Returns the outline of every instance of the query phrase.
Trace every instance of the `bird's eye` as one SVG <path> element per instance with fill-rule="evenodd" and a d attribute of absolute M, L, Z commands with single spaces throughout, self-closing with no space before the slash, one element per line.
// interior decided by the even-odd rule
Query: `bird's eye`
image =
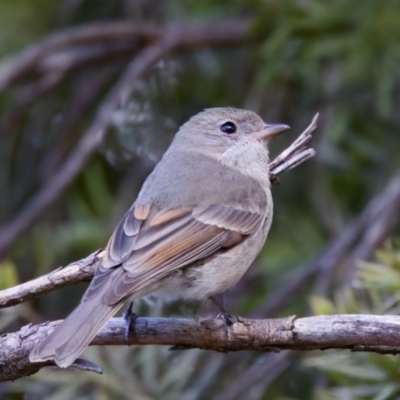
<path fill-rule="evenodd" d="M 237 129 L 235 124 L 233 122 L 229 121 L 226 122 L 220 126 L 220 130 L 225 133 L 230 134 L 231 134 L 235 133 Z"/>

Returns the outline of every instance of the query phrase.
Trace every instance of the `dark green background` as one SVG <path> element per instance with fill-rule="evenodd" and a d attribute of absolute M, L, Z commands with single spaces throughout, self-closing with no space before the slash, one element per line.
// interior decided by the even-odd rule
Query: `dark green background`
<path fill-rule="evenodd" d="M 312 143 L 317 153 L 315 158 L 282 176 L 280 185 L 274 186 L 275 217 L 268 241 L 256 264 L 227 298 L 230 311 L 246 315 L 263 308 L 272 290 L 285 285 L 286 273 L 308 262 L 323 251 L 331 240 L 340 236 L 347 224 L 359 215 L 369 200 L 382 189 L 400 165 L 400 1 L 356 0 L 175 1 L 93 0 L 0 0 L 0 57 L 6 58 L 58 30 L 92 22 L 116 20 L 154 21 L 162 25 L 175 21 L 218 21 L 231 17 L 252 19 L 253 33 L 259 40 L 216 49 L 207 47 L 179 53 L 166 59 L 148 74 L 142 86 L 134 93 L 127 109 L 118 113 L 103 145 L 70 188 L 27 233 L 18 238 L 3 261 L 0 282 L 2 288 L 28 280 L 79 259 L 104 245 L 119 219 L 134 200 L 142 183 L 170 142 L 177 127 L 192 115 L 207 107 L 232 106 L 253 109 L 267 121 L 287 123 L 293 128 L 271 145 L 272 157 L 291 143 L 316 112 L 320 112 L 320 121 Z M 45 372 L 0 387 L 0 398 L 22 399 L 57 398 L 102 399 L 124 398 L 145 399 L 187 399 L 226 398 L 228 387 L 248 370 L 269 361 L 268 355 L 251 353 L 221 355 L 196 350 L 172 353 L 163 348 L 91 348 L 86 356 L 105 367 L 104 376 L 73 371 Z M 75 71 L 56 89 L 35 99 L 11 125 L 3 124 L 0 133 L 0 224 L 8 223 L 61 164 L 91 121 L 97 108 L 123 70 L 127 60 L 116 60 L 113 67 L 94 95 L 85 102 L 82 98 L 100 72 L 101 66 Z M 289 368 L 266 389 L 265 376 L 257 380 L 237 398 L 256 399 L 396 399 L 397 388 L 376 398 L 378 392 L 348 391 L 357 379 L 346 380 L 325 371 L 327 363 L 346 365 L 344 361 L 327 356 L 315 365 L 300 358 L 293 359 Z M 76 305 L 84 288 L 82 284 L 47 295 L 19 307 L 0 311 L 0 330 L 11 331 L 27 323 L 62 318 Z M 4 120 L 17 106 L 30 87 L 28 83 L 17 85 L 0 95 L 0 120 Z M 196 309 L 180 306 L 167 311 L 139 305 L 140 313 L 151 316 L 166 314 L 202 315 L 217 312 L 209 305 Z M 289 306 L 278 315 L 308 315 L 314 287 L 311 283 L 308 293 L 288 299 Z M 369 360 L 360 360 L 361 365 L 372 365 L 357 376 L 372 375 L 374 384 L 386 388 L 397 381 L 398 371 L 391 382 L 382 383 L 380 370 Z M 343 267 L 334 277 L 338 285 L 343 283 Z M 398 234 L 398 221 L 394 218 L 391 235 Z M 332 355 L 354 361 L 351 355 Z M 380 366 L 386 357 L 376 356 Z M 391 370 L 399 371 L 396 362 Z"/>

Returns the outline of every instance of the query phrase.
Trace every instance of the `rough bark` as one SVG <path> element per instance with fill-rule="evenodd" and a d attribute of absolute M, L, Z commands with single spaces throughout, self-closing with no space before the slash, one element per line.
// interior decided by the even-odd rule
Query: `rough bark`
<path fill-rule="evenodd" d="M 137 318 L 134 332 L 129 339 L 125 339 L 125 321 L 121 318 L 112 318 L 92 341 L 91 345 L 162 345 L 173 346 L 174 350 L 195 348 L 224 352 L 247 350 L 270 352 L 278 352 L 282 350 L 299 350 L 304 351 L 334 349 L 349 349 L 353 351 L 368 351 L 383 354 L 400 354 L 400 316 L 352 315 L 330 315 L 328 316 L 317 316 L 298 319 L 294 316 L 280 319 L 241 319 L 229 328 L 229 335 L 222 319 L 144 318 Z M 15 379 L 33 374 L 43 367 L 53 365 L 51 362 L 30 364 L 28 356 L 34 345 L 48 335 L 62 321 L 55 321 L 37 325 L 27 325 L 17 332 L 4 335 L 0 338 L 0 382 Z M 78 368 L 101 372 L 87 361 L 80 364 Z"/>

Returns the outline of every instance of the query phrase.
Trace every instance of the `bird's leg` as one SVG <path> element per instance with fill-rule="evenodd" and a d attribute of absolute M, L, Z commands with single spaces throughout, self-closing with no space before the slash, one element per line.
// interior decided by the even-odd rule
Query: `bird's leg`
<path fill-rule="evenodd" d="M 231 326 L 232 325 L 236 322 L 238 321 L 238 317 L 227 312 L 225 308 L 225 296 L 223 293 L 221 297 L 221 302 L 219 301 L 213 296 L 210 297 L 210 300 L 219 308 L 220 312 L 216 317 L 225 321 L 227 325 Z"/>
<path fill-rule="evenodd" d="M 220 313 L 218 314 L 216 318 L 222 319 L 224 323 L 227 339 L 227 345 L 229 348 L 232 340 L 232 333 L 231 328 L 234 323 L 240 321 L 238 317 L 227 312 L 224 306 L 225 301 L 225 297 L 223 293 L 222 295 L 222 304 L 213 296 L 210 297 L 210 300 L 220 309 Z"/>
<path fill-rule="evenodd" d="M 128 302 L 127 306 L 123 314 L 123 318 L 124 318 L 126 324 L 125 329 L 125 339 L 129 339 L 131 333 L 135 331 L 135 324 L 138 317 L 138 314 L 132 311 L 133 303 L 133 301 L 129 301 L 131 302 Z"/>

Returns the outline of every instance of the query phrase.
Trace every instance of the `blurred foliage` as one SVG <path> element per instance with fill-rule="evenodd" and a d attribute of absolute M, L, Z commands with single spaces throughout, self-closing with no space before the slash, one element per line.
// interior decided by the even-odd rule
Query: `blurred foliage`
<path fill-rule="evenodd" d="M 0 283 L 0 290 L 12 287 L 18 284 L 18 279 L 16 266 L 13 262 L 9 261 L 5 261 L 1 263 L 0 264 L 2 279 Z"/>
<path fill-rule="evenodd" d="M 175 55 L 159 63 L 146 78 L 123 110 L 116 113 L 104 145 L 65 195 L 43 215 L 38 223 L 15 243 L 1 267 L 1 287 L 25 281 L 82 257 L 104 245 L 119 219 L 134 200 L 144 180 L 166 148 L 178 126 L 203 108 L 228 105 L 252 109 L 268 121 L 289 123 L 293 130 L 272 143 L 272 157 L 288 145 L 319 110 L 321 117 L 313 142 L 318 157 L 283 176 L 280 184 L 274 188 L 275 216 L 268 242 L 256 265 L 228 296 L 229 310 L 248 314 L 263 307 L 272 289 L 285 284 L 285 274 L 311 259 L 344 230 L 344 226 L 361 212 L 367 201 L 382 188 L 400 164 L 400 114 L 400 0 L 356 0 L 246 0 L 224 1 L 94 0 L 1 0 L 0 5 L 0 56 L 9 56 L 58 30 L 96 21 L 113 20 L 155 21 L 166 24 L 176 20 L 218 21 L 228 17 L 254 17 L 252 33 L 260 42 L 219 49 L 203 48 Z M 123 70 L 124 61 L 119 59 L 107 69 L 89 67 L 71 72 L 67 80 L 53 90 L 43 94 L 14 114 L 29 89 L 19 85 L 0 96 L 0 192 L 0 223 L 7 223 L 61 165 L 88 125 L 101 102 Z M 101 377 L 74 371 L 42 371 L 33 377 L 0 386 L 0 398 L 97 399 L 125 398 L 146 399 L 202 399 L 220 396 L 250 367 L 268 362 L 268 356 L 250 353 L 221 355 L 197 351 L 173 352 L 154 347 L 88 349 L 87 357 L 105 367 L 105 374 Z M 266 389 L 261 378 L 246 395 L 246 399 L 389 399 L 398 397 L 396 359 L 373 355 L 324 352 L 320 357 L 309 359 L 307 366 L 318 367 L 319 375 L 297 362 L 279 379 Z M 361 296 L 352 289 L 340 289 L 333 301 L 312 294 L 296 299 L 281 315 L 305 313 L 310 302 L 315 312 L 394 312 L 397 306 L 398 262 L 395 250 L 387 249 L 378 254 L 379 264 L 362 263 L 360 269 Z M 83 289 L 81 285 L 52 293 L 35 300 L 32 308 L 0 310 L 0 328 L 9 331 L 29 322 L 63 317 L 76 305 Z M 140 305 L 139 313 L 149 316 L 178 310 L 163 311 Z M 196 314 L 215 313 L 215 309 L 203 306 Z M 392 232 L 400 233 L 397 219 Z M 187 308 L 184 315 L 194 315 Z"/>
<path fill-rule="evenodd" d="M 326 378 L 315 393 L 315 400 L 345 399 L 358 400 L 392 400 L 400 398 L 400 361 L 397 356 L 385 355 L 380 355 L 372 353 L 356 353 L 327 351 L 315 356 L 308 357 L 303 363 L 306 368 L 314 368 L 323 374 Z M 314 297 L 311 303 L 314 313 L 318 315 L 333 314 L 389 314 L 398 315 L 400 311 L 400 239 L 388 241 L 383 249 L 376 252 L 377 262 L 359 262 L 358 271 L 354 288 L 347 288 L 338 290 L 334 293 L 333 300 Z"/>
<path fill-rule="evenodd" d="M 34 40 L 39 38 L 45 34 L 49 28 L 51 19 L 57 7 L 56 3 L 49 0 L 38 0 L 33 3 L 29 0 L 2 0 L 0 18 L 0 56 L 3 56 L 24 46 Z"/>

